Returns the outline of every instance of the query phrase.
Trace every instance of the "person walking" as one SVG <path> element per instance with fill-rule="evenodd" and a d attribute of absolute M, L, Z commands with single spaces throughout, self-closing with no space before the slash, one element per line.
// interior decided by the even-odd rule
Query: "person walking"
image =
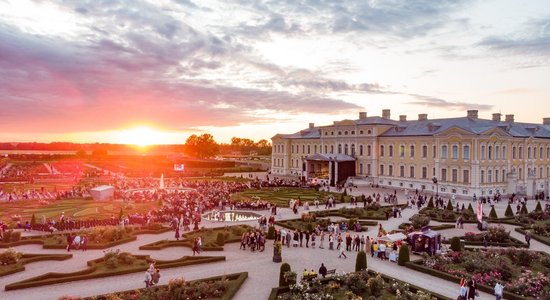
<path fill-rule="evenodd" d="M 147 288 L 151 287 L 152 281 L 152 277 L 150 272 L 149 269 L 145 271 L 145 279 L 144 277 L 145 287 Z"/>
<path fill-rule="evenodd" d="M 468 281 L 468 291 L 467 300 L 474 300 L 477 295 L 477 286 L 475 281 L 473 278 Z"/>
<path fill-rule="evenodd" d="M 494 291 L 496 298 L 496 300 L 500 300 L 503 299 L 503 291 L 504 287 L 501 283 L 497 281 L 496 285 L 495 283 Z"/>
<path fill-rule="evenodd" d="M 526 248 L 530 248 L 530 245 L 531 235 L 529 231 L 526 231 L 525 236 L 525 240 L 527 244 L 528 247 Z"/>
<path fill-rule="evenodd" d="M 153 274 L 151 276 L 151 285 L 157 285 L 159 283 L 160 277 L 160 269 L 157 268 Z"/>
<path fill-rule="evenodd" d="M 180 236 L 179 225 L 178 227 L 176 224 L 175 235 L 176 240 L 179 240 Z"/>
<path fill-rule="evenodd" d="M 327 273 L 327 269 L 324 264 L 325 263 L 322 263 L 320 268 L 319 269 L 319 274 L 324 278 L 326 277 Z"/>

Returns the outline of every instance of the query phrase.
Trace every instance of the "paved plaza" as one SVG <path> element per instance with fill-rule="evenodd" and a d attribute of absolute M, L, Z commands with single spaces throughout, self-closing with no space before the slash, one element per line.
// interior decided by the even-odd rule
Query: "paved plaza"
<path fill-rule="evenodd" d="M 33 299 L 55 299 L 64 295 L 90 296 L 112 292 L 140 288 L 144 287 L 142 272 L 113 277 L 74 282 L 5 292 L 3 287 L 5 285 L 49 272 L 73 272 L 86 268 L 86 262 L 103 256 L 103 250 L 88 250 L 87 252 L 73 251 L 74 258 L 64 261 L 47 261 L 28 264 L 25 271 L 2 277 L 2 286 L 0 290 L 0 299 L 6 300 Z M 165 284 L 172 278 L 182 277 L 188 280 L 245 271 L 249 273 L 249 277 L 235 296 L 235 300 L 267 299 L 272 288 L 278 285 L 280 263 L 272 263 L 272 241 L 267 240 L 266 252 L 254 252 L 239 250 L 239 243 L 226 244 L 224 252 L 204 252 L 200 255 L 224 255 L 227 261 L 206 264 L 165 269 L 161 270 L 161 284 Z M 288 262 L 299 275 L 304 268 L 317 270 L 322 262 L 329 269 L 335 269 L 339 272 L 353 272 L 355 264 L 355 252 L 349 252 L 347 259 L 339 258 L 336 250 L 304 248 L 284 247 L 282 252 L 283 262 Z M 457 284 L 405 268 L 391 262 L 373 259 L 368 256 L 368 268 L 419 286 L 452 298 L 456 298 L 459 288 Z M 111 248 L 136 254 L 146 254 L 155 259 L 170 260 L 193 254 L 190 248 L 174 247 L 156 251 L 142 251 L 137 248 L 143 245 L 164 239 L 174 239 L 172 232 L 155 235 L 139 235 L 136 241 Z M 417 212 L 417 208 L 406 209 L 402 213 L 402 218 L 393 218 L 379 222 L 387 230 L 397 229 L 398 225 L 406 221 Z M 19 252 L 30 253 L 64 253 L 64 251 L 43 249 L 41 245 L 25 245 L 14 248 Z M 462 235 L 466 232 L 478 232 L 475 224 L 465 224 L 464 229 L 453 229 L 441 231 L 443 236 L 449 237 L 457 235 Z M 257 227 L 257 221 L 241 222 L 217 222 L 203 221 L 203 226 L 216 227 L 237 224 L 248 224 Z M 280 208 L 277 220 L 291 219 L 299 217 L 303 210 L 296 215 L 288 208 Z M 354 195 L 390 192 L 389 190 L 376 190 L 369 188 L 352 189 Z M 531 240 L 531 249 L 549 252 L 550 247 L 536 241 Z M 495 207 L 498 215 L 503 217 L 507 201 L 503 201 Z M 515 226 L 505 225 L 513 237 L 523 241 L 523 236 L 513 230 Z M 369 231 L 362 234 L 372 237 L 377 235 L 377 227 L 369 227 Z M 481 292 L 479 299 L 494 299 L 494 296 Z M 402 191 L 398 191 L 398 198 L 403 204 L 404 196 Z M 535 201 L 529 201 L 528 210 L 534 209 Z M 484 210 L 487 216 L 491 207 L 485 205 Z M 467 205 L 469 200 L 456 200 Z M 337 208 L 345 206 L 349 207 L 349 204 L 338 204 Z M 313 205 L 310 210 L 316 211 Z M 260 213 L 268 214 L 267 210 Z M 323 205 L 318 209 L 324 209 Z"/>

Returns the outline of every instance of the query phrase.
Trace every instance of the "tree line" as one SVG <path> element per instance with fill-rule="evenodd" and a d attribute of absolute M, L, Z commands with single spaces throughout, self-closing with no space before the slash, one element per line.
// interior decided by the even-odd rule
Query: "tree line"
<path fill-rule="evenodd" d="M 231 143 L 217 143 L 211 134 L 206 133 L 201 135 L 194 135 L 189 136 L 184 145 L 185 153 L 190 156 L 201 158 L 207 158 L 220 154 L 259 155 L 271 155 L 271 143 L 265 139 L 262 139 L 257 142 L 247 138 L 232 137 Z"/>

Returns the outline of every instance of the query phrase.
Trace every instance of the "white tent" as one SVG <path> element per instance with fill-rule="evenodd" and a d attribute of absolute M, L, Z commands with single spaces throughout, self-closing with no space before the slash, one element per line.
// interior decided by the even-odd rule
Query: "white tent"
<path fill-rule="evenodd" d="M 406 239 L 407 237 L 406 235 L 400 232 L 392 234 L 388 234 L 377 239 L 380 241 L 389 242 L 394 242 Z"/>
<path fill-rule="evenodd" d="M 114 187 L 107 185 L 103 185 L 91 189 L 90 192 L 94 200 L 104 201 L 112 198 L 114 194 Z"/>

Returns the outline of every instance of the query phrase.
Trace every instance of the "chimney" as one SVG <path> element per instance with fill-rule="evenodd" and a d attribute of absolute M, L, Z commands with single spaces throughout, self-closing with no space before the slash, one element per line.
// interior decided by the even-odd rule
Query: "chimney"
<path fill-rule="evenodd" d="M 501 113 L 493 113 L 492 116 L 492 120 L 495 121 L 501 121 L 501 115 L 502 117 Z"/>
<path fill-rule="evenodd" d="M 428 119 L 428 115 L 426 114 L 418 114 L 418 120 L 420 121 L 424 121 Z"/>
<path fill-rule="evenodd" d="M 505 115 L 505 121 L 508 122 L 513 123 L 514 121 L 514 115 L 512 114 L 509 114 Z"/>
<path fill-rule="evenodd" d="M 309 128 L 311 128 L 309 129 L 314 128 L 314 123 L 309 123 Z"/>
<path fill-rule="evenodd" d="M 478 119 L 478 110 L 468 110 L 467 113 L 467 117 L 471 119 Z"/>
<path fill-rule="evenodd" d="M 402 122 L 408 121 L 407 120 L 407 116 L 405 115 L 400 115 L 399 117 L 399 121 Z"/>
<path fill-rule="evenodd" d="M 382 112 L 382 118 L 389 119 L 390 119 L 391 113 L 390 114 L 390 109 L 383 109 Z"/>
<path fill-rule="evenodd" d="M 543 125 L 550 125 L 550 118 L 546 117 L 548 118 L 543 118 Z"/>
<path fill-rule="evenodd" d="M 367 117 L 367 112 L 359 112 L 359 119 L 366 119 Z"/>

